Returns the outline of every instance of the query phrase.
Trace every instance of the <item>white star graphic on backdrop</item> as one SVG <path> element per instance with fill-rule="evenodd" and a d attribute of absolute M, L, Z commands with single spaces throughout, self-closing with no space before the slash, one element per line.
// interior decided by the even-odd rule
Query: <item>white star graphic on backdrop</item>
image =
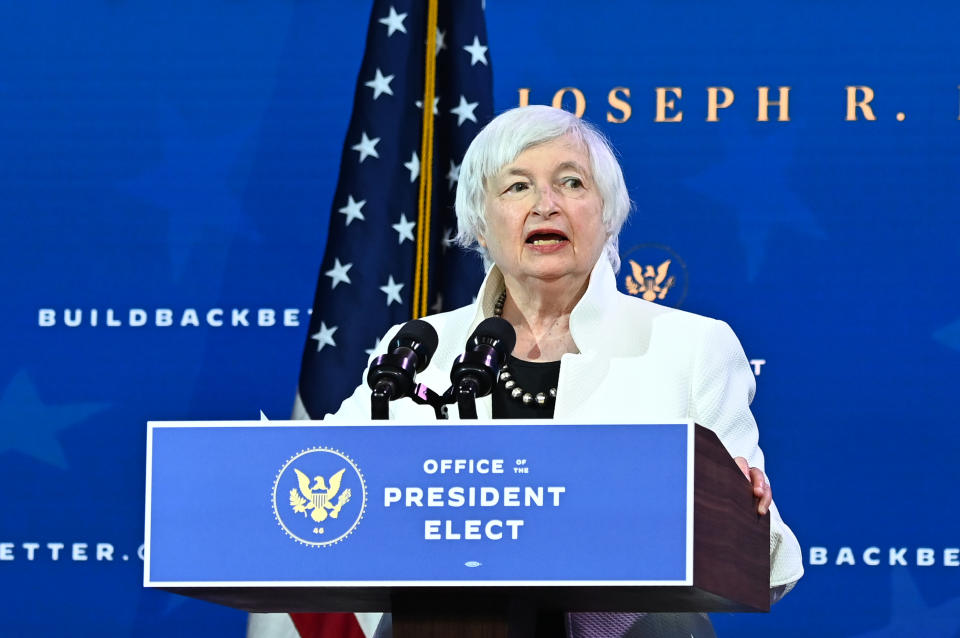
<path fill-rule="evenodd" d="M 377 351 L 377 347 L 379 344 L 380 339 L 375 339 L 373 347 L 364 351 L 367 354 L 368 358 L 374 356 L 374 355 Z"/>
<path fill-rule="evenodd" d="M 435 55 L 438 55 L 441 50 L 447 48 L 444 40 L 445 38 L 446 32 L 442 31 L 437 28 L 436 30 L 435 51 Z"/>
<path fill-rule="evenodd" d="M 782 232 L 801 234 L 820 240 L 828 236 L 814 213 L 790 179 L 793 172 L 791 162 L 802 145 L 798 140 L 796 130 L 780 128 L 771 134 L 762 136 L 746 135 L 740 129 L 736 134 L 726 126 L 722 137 L 727 139 L 728 150 L 721 161 L 710 163 L 703 172 L 684 180 L 689 187 L 720 203 L 735 216 L 737 232 L 745 254 L 747 279 L 752 282 L 761 271 L 772 240 Z"/>
<path fill-rule="evenodd" d="M 932 334 L 933 339 L 947 347 L 960 351 L 960 318 L 947 324 L 935 330 Z"/>
<path fill-rule="evenodd" d="M 338 258 L 335 258 L 335 263 L 332 269 L 325 272 L 325 275 L 331 277 L 331 289 L 334 289 L 341 282 L 348 284 L 352 283 L 347 273 L 353 264 L 349 263 L 345 265 L 340 262 Z"/>
<path fill-rule="evenodd" d="M 473 111 L 478 107 L 478 102 L 470 103 L 466 101 L 465 96 L 461 95 L 458 106 L 450 110 L 450 113 L 456 114 L 458 117 L 458 127 L 462 125 L 468 119 L 476 123 L 477 121 Z"/>
<path fill-rule="evenodd" d="M 339 327 L 335 326 L 328 328 L 324 322 L 322 322 L 319 331 L 310 337 L 318 342 L 317 349 L 318 353 L 327 345 L 335 347 L 336 344 L 333 338 L 333 335 Z"/>
<path fill-rule="evenodd" d="M 453 244 L 455 237 L 454 231 L 448 227 L 444 232 L 444 235 L 442 239 L 442 245 L 443 253 L 445 253 L 449 247 Z"/>
<path fill-rule="evenodd" d="M 407 32 L 403 23 L 408 14 L 406 13 L 398 14 L 392 5 L 387 16 L 378 20 L 378 22 L 388 27 L 388 37 L 392 36 L 394 32 L 399 31 L 406 34 Z"/>
<path fill-rule="evenodd" d="M 443 298 L 442 294 L 438 294 L 434 305 L 430 307 L 430 310 L 434 312 L 434 313 L 438 313 L 442 311 L 443 303 Z"/>
<path fill-rule="evenodd" d="M 410 181 L 411 183 L 415 181 L 419 175 L 420 171 L 420 162 L 416 152 L 413 152 L 411 159 L 407 162 L 403 164 L 410 172 Z"/>
<path fill-rule="evenodd" d="M 489 65 L 486 58 L 487 47 L 480 44 L 477 36 L 475 36 L 471 45 L 461 47 L 471 55 L 471 66 L 475 65 L 478 61 L 485 65 Z"/>
<path fill-rule="evenodd" d="M 376 145 L 380 142 L 380 138 L 369 139 L 365 131 L 363 131 L 361 141 L 357 144 L 351 147 L 351 149 L 360 152 L 359 163 L 362 163 L 368 156 L 372 156 L 379 159 L 379 155 L 376 149 Z"/>
<path fill-rule="evenodd" d="M 960 597 L 954 597 L 938 604 L 928 603 L 908 570 L 890 570 L 891 585 L 889 619 L 886 626 L 863 633 L 856 634 L 853 638 L 900 638 L 904 636 L 957 636 L 958 620 L 960 616 Z"/>
<path fill-rule="evenodd" d="M 26 370 L 19 370 L 0 394 L 0 459 L 8 452 L 16 452 L 63 469 L 70 468 L 61 440 L 63 431 L 86 422 L 88 418 L 111 407 L 109 403 L 83 403 L 53 404 L 41 399 L 39 392 Z"/>
<path fill-rule="evenodd" d="M 403 213 L 401 213 L 400 220 L 397 224 L 392 225 L 393 229 L 398 232 L 398 243 L 402 244 L 405 239 L 409 239 L 412 243 L 414 239 L 412 232 L 416 222 L 408 221 Z"/>
<path fill-rule="evenodd" d="M 438 108 L 439 96 L 435 96 L 433 102 L 433 112 L 436 116 L 438 113 Z M 415 103 L 416 107 L 422 110 L 423 106 L 423 101 L 418 99 Z"/>
<path fill-rule="evenodd" d="M 392 96 L 393 92 L 390 86 L 390 82 L 394 79 L 395 75 L 384 76 L 379 67 L 375 71 L 375 77 L 371 80 L 365 83 L 365 86 L 372 88 L 374 92 L 373 99 L 376 100 L 380 95 L 385 93 Z"/>
<path fill-rule="evenodd" d="M 209 138 L 187 121 L 173 106 L 165 101 L 157 106 L 157 124 L 164 134 L 156 139 L 158 157 L 135 176 L 120 178 L 116 186 L 159 211 L 163 210 L 166 223 L 156 228 L 164 237 L 165 252 L 171 263 L 170 275 L 175 282 L 189 276 L 188 263 L 195 248 L 212 229 L 220 236 L 260 238 L 260 232 L 253 224 L 254 217 L 244 210 L 243 203 L 230 184 L 230 168 L 238 161 L 255 133 L 247 123 L 223 135 L 217 133 Z M 196 214 L 196 202 L 203 202 L 204 215 Z"/>
<path fill-rule="evenodd" d="M 403 303 L 399 294 L 404 285 L 404 284 L 395 282 L 392 276 L 390 274 L 387 284 L 379 288 L 386 294 L 387 298 L 386 303 L 388 307 L 394 301 L 399 304 Z"/>
<path fill-rule="evenodd" d="M 338 211 L 346 216 L 345 225 L 348 226 L 355 219 L 366 220 L 361 210 L 367 201 L 363 200 L 356 202 L 351 194 L 348 198 L 348 203 Z"/>
<path fill-rule="evenodd" d="M 460 165 L 455 164 L 452 159 L 450 162 L 450 168 L 446 176 L 448 183 L 450 189 L 452 190 L 453 186 L 457 183 L 459 179 Z"/>

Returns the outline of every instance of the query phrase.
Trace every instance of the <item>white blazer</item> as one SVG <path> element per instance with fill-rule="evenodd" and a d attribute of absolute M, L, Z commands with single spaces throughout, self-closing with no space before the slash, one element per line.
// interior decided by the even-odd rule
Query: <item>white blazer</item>
<path fill-rule="evenodd" d="M 725 322 L 662 306 L 619 293 L 611 266 L 603 254 L 592 271 L 587 290 L 570 316 L 570 331 L 579 353 L 562 355 L 554 418 L 575 420 L 634 419 L 641 421 L 691 420 L 715 431 L 731 456 L 745 457 L 750 465 L 765 470 L 763 453 L 758 445 L 758 428 L 749 407 L 755 392 L 755 378 L 737 337 Z M 464 351 L 467 339 L 482 319 L 493 315 L 494 304 L 504 288 L 503 276 L 495 265 L 487 274 L 474 305 L 424 318 L 438 330 L 439 346 L 429 367 L 416 379 L 439 392 L 449 386 L 449 372 L 455 358 Z M 771 559 L 770 587 L 790 586 L 803 575 L 800 545 L 772 504 L 770 545 Z M 363 376 L 359 387 L 330 418 L 369 418 L 370 393 Z M 391 418 L 434 420 L 432 408 L 404 399 L 391 403 Z M 492 419 L 492 399 L 488 396 L 477 401 L 478 419 Z M 394 326 L 383 339 L 388 344 L 400 327 Z M 451 420 L 458 419 L 455 404 L 451 410 Z"/>

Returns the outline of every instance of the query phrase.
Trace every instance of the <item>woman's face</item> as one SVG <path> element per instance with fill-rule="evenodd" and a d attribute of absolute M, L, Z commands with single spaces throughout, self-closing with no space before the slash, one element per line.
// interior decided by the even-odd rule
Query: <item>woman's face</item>
<path fill-rule="evenodd" d="M 602 252 L 606 237 L 601 214 L 603 204 L 590 169 L 589 155 L 583 144 L 571 137 L 565 136 L 528 148 L 486 183 L 486 233 L 478 239 L 507 278 L 526 284 L 532 278 L 549 281 L 570 277 L 571 285 L 579 285 L 586 279 Z"/>

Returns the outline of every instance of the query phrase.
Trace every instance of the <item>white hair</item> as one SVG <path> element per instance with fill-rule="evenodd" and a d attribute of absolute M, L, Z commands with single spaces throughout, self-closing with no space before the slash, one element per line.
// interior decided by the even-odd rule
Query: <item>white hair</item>
<path fill-rule="evenodd" d="M 592 125 L 566 111 L 548 106 L 530 105 L 509 110 L 494 118 L 474 139 L 465 153 L 460 170 L 455 204 L 458 226 L 457 243 L 466 248 L 476 250 L 489 263 L 489 255 L 477 239 L 486 233 L 485 206 L 486 201 L 485 184 L 524 151 L 534 146 L 568 135 L 582 143 L 588 152 L 592 174 L 602 200 L 602 219 L 607 235 L 604 250 L 615 272 L 619 270 L 618 235 L 631 207 L 621 168 L 606 137 Z"/>

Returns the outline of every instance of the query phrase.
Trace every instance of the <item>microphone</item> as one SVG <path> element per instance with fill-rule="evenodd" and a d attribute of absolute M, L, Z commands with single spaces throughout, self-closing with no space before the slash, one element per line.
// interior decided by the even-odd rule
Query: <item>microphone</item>
<path fill-rule="evenodd" d="M 367 382 L 373 392 L 371 396 L 372 419 L 388 419 L 388 402 L 410 395 L 413 388 L 415 375 L 427 367 L 438 345 L 439 339 L 436 331 L 432 325 L 422 320 L 412 320 L 403 325 L 389 345 L 389 352 L 375 358 L 368 371 Z"/>
<path fill-rule="evenodd" d="M 456 395 L 461 418 L 477 418 L 476 413 L 475 400 L 491 393 L 501 367 L 507 356 L 514 348 L 516 341 L 515 331 L 509 322 L 499 317 L 489 317 L 480 323 L 467 341 L 465 353 L 456 358 L 450 376 L 453 385 L 451 389 Z"/>

